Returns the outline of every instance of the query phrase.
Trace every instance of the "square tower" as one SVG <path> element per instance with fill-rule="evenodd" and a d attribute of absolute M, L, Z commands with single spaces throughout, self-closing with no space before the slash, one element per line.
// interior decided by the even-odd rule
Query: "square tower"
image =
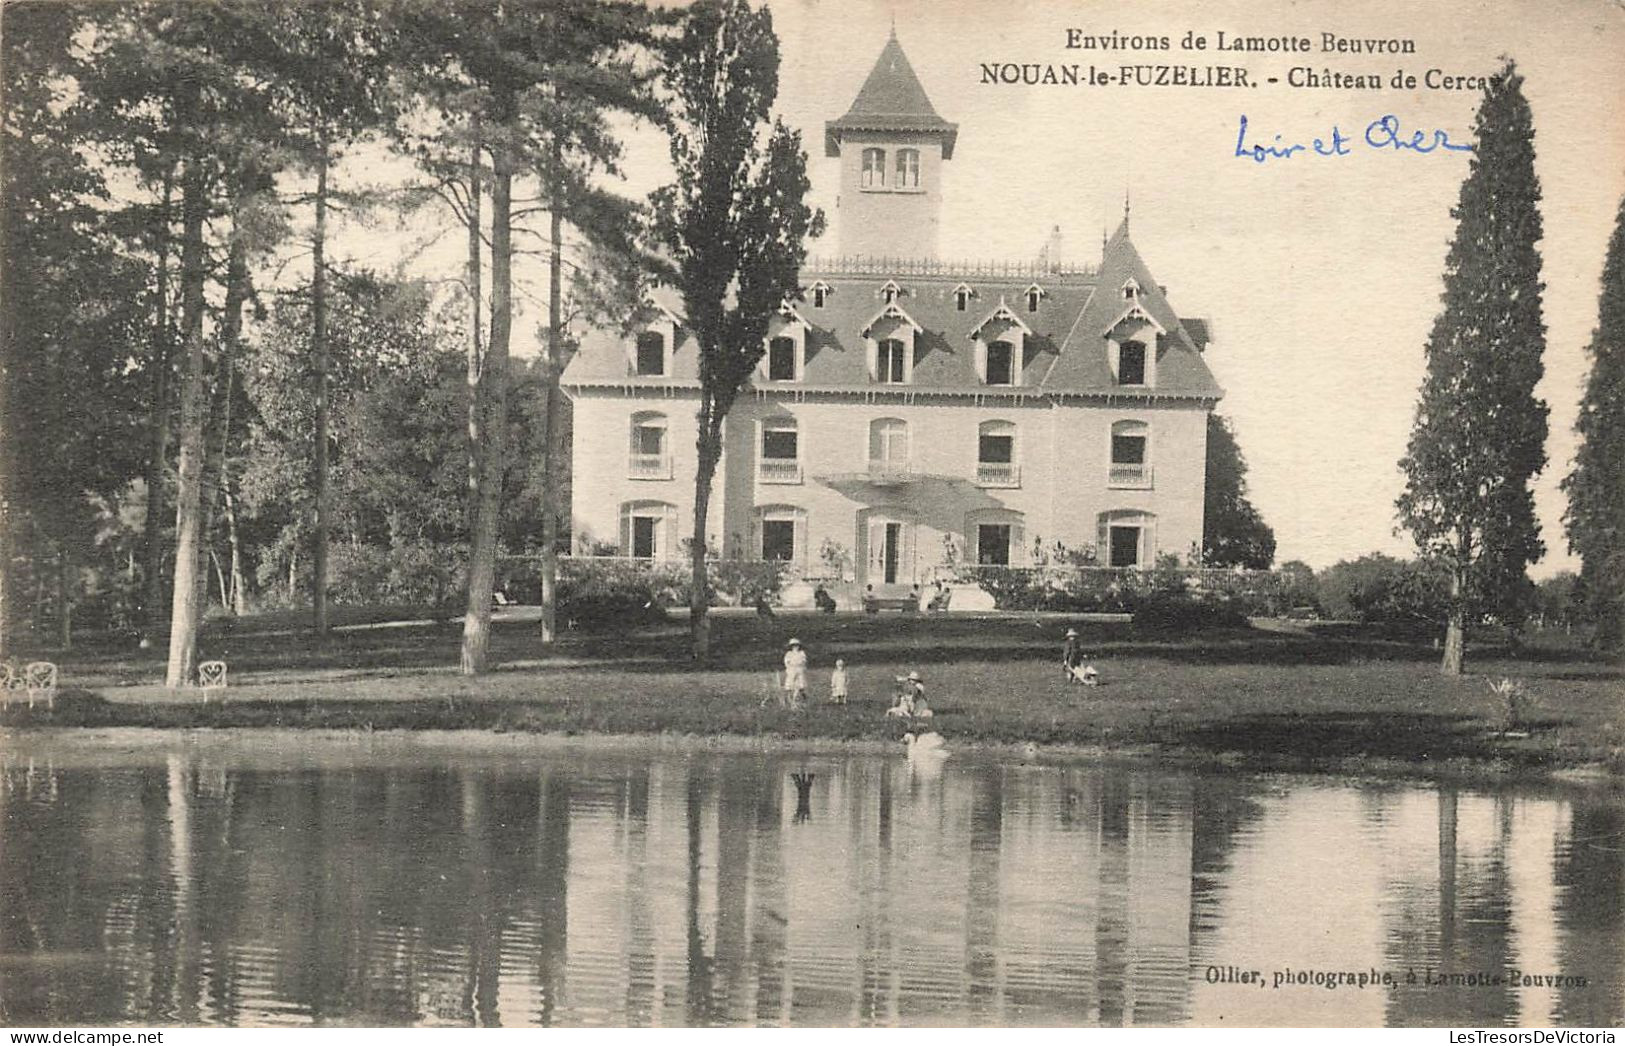
<path fill-rule="evenodd" d="M 952 158 L 958 127 L 938 116 L 893 32 L 846 115 L 826 123 L 826 155 L 841 159 L 840 193 L 837 204 L 838 250 L 843 257 L 930 259 L 936 256 L 942 199 L 942 163 Z"/>

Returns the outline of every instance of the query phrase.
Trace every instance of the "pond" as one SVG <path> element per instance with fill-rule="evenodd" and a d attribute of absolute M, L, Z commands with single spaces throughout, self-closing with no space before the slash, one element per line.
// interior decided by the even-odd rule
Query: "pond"
<path fill-rule="evenodd" d="M 733 1025 L 1618 1025 L 1625 1011 L 1625 807 L 1617 793 L 1594 788 L 1482 788 L 1169 767 L 1151 762 L 1042 762 L 958 752 L 939 765 L 871 752 L 722 751 L 513 738 L 331 737 L 251 731 L 184 736 L 10 735 L 0 751 L 0 1024 Z M 803 803 L 792 774 L 812 774 Z"/>

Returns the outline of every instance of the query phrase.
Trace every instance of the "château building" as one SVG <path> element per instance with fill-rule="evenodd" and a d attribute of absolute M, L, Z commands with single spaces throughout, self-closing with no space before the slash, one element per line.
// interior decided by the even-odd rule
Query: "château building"
<path fill-rule="evenodd" d="M 943 166 L 952 162 L 959 128 L 937 113 L 893 33 L 847 113 L 825 124 L 825 155 L 839 161 L 838 258 L 808 260 L 798 299 L 785 302 L 771 326 L 763 360 L 726 420 L 724 453 L 712 494 L 710 546 L 729 558 L 786 560 L 809 575 L 827 575 L 836 561 L 848 581 L 879 586 L 925 582 L 944 561 L 1020 565 L 1031 562 L 1035 542 L 1094 549 L 1100 564 L 1146 567 L 1163 551 L 1184 555 L 1202 537 L 1207 416 L 1222 393 L 1203 359 L 1209 325 L 1178 315 L 1130 239 L 1128 211 L 1094 266 L 1067 265 L 1059 256 L 1058 235 L 1033 263 L 954 263 L 938 258 Z M 590 332 L 563 377 L 574 410 L 573 521 L 575 548 L 657 559 L 681 557 L 692 527 L 698 375 L 695 341 L 685 326 L 680 296 L 661 288 L 648 300 L 628 332 Z"/>

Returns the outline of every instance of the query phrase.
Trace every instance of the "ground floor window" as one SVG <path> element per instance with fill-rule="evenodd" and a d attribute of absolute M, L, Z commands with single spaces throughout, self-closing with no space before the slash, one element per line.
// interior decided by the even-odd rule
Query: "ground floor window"
<path fill-rule="evenodd" d="M 1109 543 L 1110 565 L 1114 567 L 1134 567 L 1139 565 L 1139 554 L 1142 528 L 1136 525 L 1113 524 L 1109 528 Z"/>
<path fill-rule="evenodd" d="M 1006 566 L 1010 564 L 1012 527 L 1008 524 L 978 524 L 977 529 L 977 562 L 982 565 L 993 565 Z"/>
<path fill-rule="evenodd" d="M 780 520 L 768 519 L 762 522 L 761 531 L 761 559 L 771 561 L 790 561 L 794 559 L 795 543 L 795 524 L 793 520 L 787 519 Z"/>
<path fill-rule="evenodd" d="M 674 544 L 676 507 L 668 503 L 655 501 L 625 502 L 621 509 L 621 542 L 622 554 L 641 559 L 663 559 L 672 553 Z"/>
<path fill-rule="evenodd" d="M 631 519 L 631 555 L 636 558 L 654 558 L 658 552 L 657 535 L 660 519 L 652 516 L 635 515 Z"/>

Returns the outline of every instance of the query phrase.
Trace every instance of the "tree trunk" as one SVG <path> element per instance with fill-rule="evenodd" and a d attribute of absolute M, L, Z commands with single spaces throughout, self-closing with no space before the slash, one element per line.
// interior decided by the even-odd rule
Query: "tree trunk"
<path fill-rule="evenodd" d="M 1443 655 L 1440 670 L 1445 676 L 1458 676 L 1462 675 L 1465 650 L 1466 614 L 1465 587 L 1462 567 L 1458 564 L 1453 564 L 1451 572 L 1450 603 Z"/>
<path fill-rule="evenodd" d="M 242 189 L 236 199 L 233 219 L 236 226 L 228 251 L 226 290 L 219 325 L 219 346 L 212 399 L 207 419 L 207 434 L 201 518 L 202 548 L 213 558 L 217 506 L 229 483 L 229 456 L 232 407 L 235 385 L 235 361 L 241 339 L 242 311 L 250 292 L 246 241 L 240 233 L 240 215 L 247 206 L 248 192 Z M 199 608 L 207 606 L 207 571 L 201 563 L 197 576 Z"/>
<path fill-rule="evenodd" d="M 58 647 L 65 652 L 71 648 L 71 609 L 69 601 L 69 558 L 66 548 L 59 548 L 57 558 L 56 583 L 56 605 L 58 632 Z"/>
<path fill-rule="evenodd" d="M 550 197 L 550 235 L 548 356 L 544 370 L 542 444 L 540 452 L 541 486 L 541 640 L 545 645 L 556 640 L 557 504 L 554 462 L 555 420 L 559 402 L 558 387 L 564 352 L 562 333 L 562 227 L 564 180 L 562 176 L 562 143 L 556 134 L 553 139 Z"/>
<path fill-rule="evenodd" d="M 468 517 L 470 528 L 473 524 L 472 506 L 476 503 L 479 484 L 479 385 L 483 362 L 482 327 L 482 243 L 481 172 L 479 136 L 479 122 L 476 116 L 474 123 L 475 145 L 471 148 L 469 181 L 468 236 L 466 268 L 470 302 L 470 338 L 467 357 L 466 378 L 468 393 L 467 439 L 467 482 L 470 510 Z"/>
<path fill-rule="evenodd" d="M 228 540 L 230 552 L 230 575 L 231 611 L 236 617 L 246 614 L 246 589 L 242 566 L 241 546 L 237 526 L 234 495 L 228 476 L 223 489 L 223 494 Z"/>
<path fill-rule="evenodd" d="M 182 332 L 185 353 L 181 392 L 180 445 L 176 524 L 177 530 L 166 685 L 172 688 L 190 685 L 195 677 L 199 605 L 197 576 L 201 568 L 202 526 L 202 492 L 205 449 L 204 349 L 203 338 L 205 260 L 203 237 L 207 189 L 201 160 L 189 159 L 183 176 L 181 272 Z"/>
<path fill-rule="evenodd" d="M 495 576 L 495 559 L 504 467 L 507 366 L 511 320 L 511 188 L 513 176 L 507 145 L 497 146 L 493 159 L 491 278 L 492 285 L 491 332 L 476 391 L 479 431 L 476 435 L 480 464 L 471 537 L 468 587 L 461 655 L 461 672 L 466 675 L 481 674 L 488 670 L 491 608 Z"/>
<path fill-rule="evenodd" d="M 209 554 L 210 560 L 214 569 L 221 606 L 226 609 L 230 607 L 230 596 L 227 579 L 219 557 L 215 550 L 211 548 Z"/>
<path fill-rule="evenodd" d="M 312 326 L 311 344 L 315 376 L 315 424 L 314 471 L 315 529 L 313 548 L 313 625 L 318 636 L 326 635 L 329 627 L 327 599 L 330 507 L 328 436 L 329 424 L 329 351 L 327 333 L 327 275 L 325 269 L 325 243 L 327 215 L 328 169 L 327 139 L 324 131 L 318 134 L 318 149 L 314 231 L 313 235 Z"/>
<path fill-rule="evenodd" d="M 172 169 L 165 172 L 157 249 L 155 305 L 151 359 L 151 439 L 145 473 L 147 497 L 143 538 L 143 583 L 140 616 L 143 648 L 150 646 L 159 627 L 163 592 L 162 569 L 163 483 L 169 437 L 169 381 L 171 365 L 168 290 L 168 266 L 173 178 Z"/>
<path fill-rule="evenodd" d="M 690 623 L 692 654 L 693 660 L 702 661 L 708 658 L 710 646 L 709 617 L 710 590 L 707 567 L 708 548 L 705 536 L 708 529 L 709 502 L 716 465 L 720 457 L 720 434 L 711 423 L 709 402 L 702 399 L 699 422 L 698 462 L 696 471 L 693 538 L 691 542 L 691 580 Z"/>

